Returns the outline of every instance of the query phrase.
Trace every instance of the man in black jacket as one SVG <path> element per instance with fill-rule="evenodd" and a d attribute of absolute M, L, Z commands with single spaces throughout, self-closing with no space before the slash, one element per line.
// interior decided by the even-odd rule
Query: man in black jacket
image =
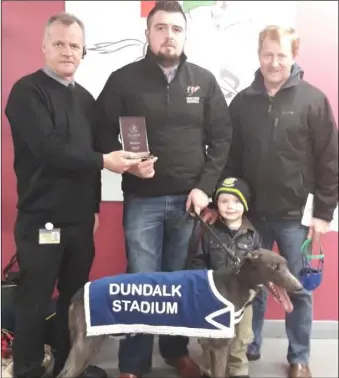
<path fill-rule="evenodd" d="M 227 104 L 215 77 L 208 71 L 187 61 L 183 50 L 186 32 L 186 18 L 178 2 L 174 1 L 158 2 L 148 16 L 146 34 L 149 45 L 145 59 L 125 66 L 112 73 L 97 100 L 98 125 L 101 129 L 100 135 L 106 145 L 104 152 L 121 148 L 118 140 L 120 116 L 145 117 L 150 151 L 154 158 L 140 163 L 123 175 L 122 188 L 124 195 L 124 228 L 129 272 L 156 271 L 176 271 L 184 267 L 190 237 L 192 232 L 193 222 L 189 221 L 179 229 L 175 226 L 191 204 L 197 213 L 204 209 L 220 176 L 228 155 L 232 131 Z M 148 371 L 151 366 L 153 337 L 140 335 L 121 342 L 119 357 L 120 376 L 138 376 Z M 187 339 L 176 337 L 160 337 L 160 351 L 167 362 L 175 366 L 182 376 L 196 376 L 198 367 L 187 357 Z"/>
<path fill-rule="evenodd" d="M 15 228 L 15 239 L 20 276 L 15 313 L 15 336 L 13 350 L 14 374 L 15 378 L 42 377 L 45 369 L 41 365 L 44 358 L 44 323 L 56 282 L 59 293 L 56 315 L 57 336 L 55 374 L 60 370 L 66 359 L 69 351 L 68 310 L 70 300 L 74 293 L 88 281 L 94 255 L 94 243 L 93 234 L 97 228 L 101 194 L 100 170 L 104 167 L 120 174 L 137 162 L 135 154 L 122 151 L 109 152 L 104 154 L 94 151 L 98 148 L 93 119 L 94 99 L 86 89 L 74 82 L 74 74 L 84 54 L 84 25 L 80 20 L 63 12 L 49 19 L 46 26 L 42 47 L 45 59 L 45 67 L 18 80 L 11 89 L 5 111 L 11 129 L 14 147 L 14 167 L 17 180 L 18 210 Z"/>
<path fill-rule="evenodd" d="M 299 40 L 294 30 L 271 26 L 261 32 L 259 38 L 259 53 L 260 67 L 251 86 L 245 89 L 236 96 L 230 106 L 231 115 L 234 131 L 230 155 L 223 175 L 237 175 L 250 183 L 255 195 L 254 200 L 250 207 L 250 215 L 252 222 L 261 235 L 264 248 L 271 249 L 276 240 L 280 253 L 288 260 L 289 268 L 297 278 L 302 266 L 301 246 L 306 237 L 316 240 L 323 234 L 327 232 L 338 200 L 338 133 L 328 99 L 322 92 L 302 79 L 303 73 L 294 61 L 299 49 Z M 289 344 L 287 359 L 290 365 L 289 377 L 312 377 L 309 369 L 310 339 L 312 320 L 312 300 L 311 293 L 304 290 L 301 294 L 291 297 L 295 310 L 286 316 L 286 328 Z M 265 293 L 261 293 L 254 302 L 253 327 L 255 338 L 248 350 L 248 357 L 252 360 L 260 358 L 261 336 L 267 297 Z M 310 192 L 314 195 L 313 219 L 309 228 L 300 224 L 307 197 Z"/>

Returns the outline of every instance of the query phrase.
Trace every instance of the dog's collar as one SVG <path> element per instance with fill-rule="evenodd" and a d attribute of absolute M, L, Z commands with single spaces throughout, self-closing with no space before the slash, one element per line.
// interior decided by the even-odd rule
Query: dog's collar
<path fill-rule="evenodd" d="M 234 274 L 238 274 L 241 268 L 245 262 L 246 258 L 251 252 L 250 250 L 249 250 L 245 252 L 241 258 L 237 256 L 234 257 L 238 260 L 234 261 L 233 262 L 232 270 Z"/>

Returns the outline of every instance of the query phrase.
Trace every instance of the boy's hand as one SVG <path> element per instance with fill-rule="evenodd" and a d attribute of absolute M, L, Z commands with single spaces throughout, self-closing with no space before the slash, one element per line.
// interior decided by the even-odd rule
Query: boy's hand
<path fill-rule="evenodd" d="M 218 218 L 218 211 L 214 209 L 206 208 L 203 211 L 201 216 L 204 221 L 209 224 L 214 224 Z"/>

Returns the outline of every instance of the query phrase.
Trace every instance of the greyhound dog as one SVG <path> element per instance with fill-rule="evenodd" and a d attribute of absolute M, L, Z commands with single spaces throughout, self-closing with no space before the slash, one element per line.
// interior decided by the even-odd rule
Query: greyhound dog
<path fill-rule="evenodd" d="M 265 249 L 260 249 L 246 253 L 237 272 L 225 267 L 213 272 L 213 276 L 216 288 L 222 296 L 234 304 L 235 312 L 243 309 L 246 304 L 250 302 L 261 286 L 266 286 L 274 296 L 284 307 L 287 312 L 292 311 L 293 307 L 286 292 L 293 293 L 302 289 L 302 284 L 290 273 L 285 259 L 276 253 Z M 57 378 L 73 378 L 82 373 L 88 365 L 90 360 L 97 354 L 103 341 L 107 336 L 86 336 L 86 328 L 84 294 L 83 287 L 73 298 L 69 310 L 69 323 L 71 346 L 70 353 L 62 370 Z M 206 365 L 201 367 L 202 375 L 209 371 L 213 377 L 225 377 L 227 364 L 228 348 L 233 339 L 209 339 L 199 339 Z"/>

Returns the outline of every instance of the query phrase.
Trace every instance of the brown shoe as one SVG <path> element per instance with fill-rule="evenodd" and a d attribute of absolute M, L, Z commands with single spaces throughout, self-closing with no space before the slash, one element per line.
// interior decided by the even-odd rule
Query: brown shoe
<path fill-rule="evenodd" d="M 291 363 L 290 366 L 288 377 L 291 378 L 312 378 L 311 372 L 309 366 L 304 364 L 296 363 Z"/>
<path fill-rule="evenodd" d="M 166 359 L 165 362 L 176 369 L 178 374 L 181 378 L 198 378 L 202 377 L 202 374 L 198 365 L 191 359 L 187 356 L 176 359 Z"/>

